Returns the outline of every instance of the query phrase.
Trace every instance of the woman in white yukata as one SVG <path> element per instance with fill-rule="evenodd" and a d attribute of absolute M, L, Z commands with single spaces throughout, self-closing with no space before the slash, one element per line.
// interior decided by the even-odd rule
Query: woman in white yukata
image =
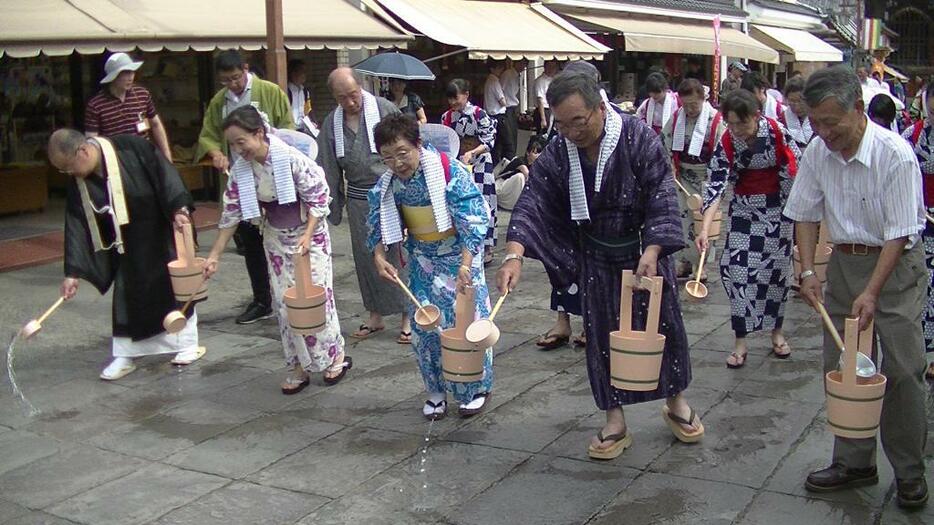
<path fill-rule="evenodd" d="M 285 395 L 298 393 L 310 383 L 309 372 L 324 371 L 323 380 L 328 386 L 339 382 L 352 365 L 352 360 L 344 354 L 344 340 L 341 334 L 332 286 L 331 246 L 326 217 L 329 211 L 330 194 L 323 172 L 312 160 L 271 133 L 259 111 L 251 106 L 245 106 L 232 111 L 223 122 L 224 136 L 237 158 L 233 165 L 223 200 L 224 206 L 219 224 L 220 233 L 205 264 L 205 274 L 211 276 L 217 269 L 219 258 L 242 219 L 258 222 L 262 231 L 271 284 L 273 309 L 277 314 L 289 374 L 280 387 Z M 289 326 L 283 296 L 286 289 L 294 285 L 293 253 L 309 253 L 312 281 L 326 290 L 326 323 L 324 329 L 313 335 L 304 336 L 294 333 Z"/>

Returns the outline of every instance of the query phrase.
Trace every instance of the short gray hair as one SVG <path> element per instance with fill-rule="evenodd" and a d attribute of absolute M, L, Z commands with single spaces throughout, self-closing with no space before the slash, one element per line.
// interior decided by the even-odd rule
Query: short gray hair
<path fill-rule="evenodd" d="M 592 75 L 575 71 L 563 72 L 554 77 L 546 93 L 547 102 L 552 109 L 574 94 L 579 94 L 583 99 L 587 108 L 592 109 L 598 107 L 602 102 L 599 85 Z"/>
<path fill-rule="evenodd" d="M 70 159 L 75 155 L 80 147 L 87 142 L 86 136 L 82 133 L 76 130 L 69 128 L 60 128 L 51 134 L 48 146 L 49 153 L 53 152 L 59 155 Z"/>
<path fill-rule="evenodd" d="M 816 107 L 829 98 L 834 98 L 842 108 L 848 111 L 854 109 L 857 101 L 862 101 L 862 89 L 859 80 L 851 66 L 838 65 L 828 68 L 819 70 L 811 75 L 808 79 L 804 89 L 803 95 L 808 106 L 812 108 Z"/>

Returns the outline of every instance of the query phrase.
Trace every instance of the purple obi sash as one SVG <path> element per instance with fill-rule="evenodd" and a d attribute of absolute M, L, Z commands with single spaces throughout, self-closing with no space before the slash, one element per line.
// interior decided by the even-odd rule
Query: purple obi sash
<path fill-rule="evenodd" d="M 304 224 L 301 214 L 301 205 L 300 201 L 295 202 L 283 205 L 277 201 L 267 202 L 260 201 L 260 204 L 265 213 L 265 217 L 270 225 L 278 229 L 290 229 L 295 228 Z"/>

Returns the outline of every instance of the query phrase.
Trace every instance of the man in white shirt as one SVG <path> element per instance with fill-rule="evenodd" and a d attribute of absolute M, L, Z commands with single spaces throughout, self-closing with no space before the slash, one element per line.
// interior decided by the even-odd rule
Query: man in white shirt
<path fill-rule="evenodd" d="M 520 80 L 519 73 L 525 70 L 528 61 L 523 59 L 517 61 L 507 60 L 507 66 L 499 77 L 500 82 L 505 96 L 506 104 L 505 130 L 502 135 L 497 137 L 497 142 L 502 144 L 502 152 L 503 158 L 511 159 L 516 156 L 518 128 L 518 119 Z"/>
<path fill-rule="evenodd" d="M 551 112 L 546 98 L 546 94 L 552 80 L 558 71 L 558 66 L 557 62 L 553 60 L 545 61 L 543 74 L 536 78 L 534 85 L 534 91 L 537 103 L 535 117 L 535 121 L 539 134 L 543 134 L 547 133 L 550 127 Z"/>
<path fill-rule="evenodd" d="M 881 371 L 887 380 L 879 426 L 884 450 L 895 471 L 898 504 L 903 507 L 921 507 L 929 498 L 924 475 L 923 451 L 926 439 L 925 386 L 922 377 L 925 369 L 924 346 L 920 319 L 925 305 L 928 276 L 919 237 L 925 222 L 918 163 L 907 142 L 891 131 L 866 123 L 860 83 L 853 70 L 843 65 L 817 71 L 809 78 L 804 92 L 815 137 L 804 154 L 784 214 L 795 221 L 802 271 L 799 277 L 802 297 L 813 306 L 823 301 L 836 327 L 842 332 L 845 317 L 858 317 L 860 330 L 868 327 L 875 318 L 874 330 L 881 342 Z M 836 437 L 831 467 L 810 473 L 805 488 L 818 493 L 878 483 L 875 437 L 864 439 Z M 835 247 L 827 269 L 826 296 L 814 271 L 814 260 L 819 224 L 823 218 Z M 824 372 L 835 371 L 840 354 L 832 339 L 825 334 L 823 350 Z"/>
<path fill-rule="evenodd" d="M 506 117 L 506 97 L 499 77 L 503 72 L 505 68 L 505 62 L 498 60 L 488 60 L 488 64 L 489 74 L 484 85 L 484 109 L 496 122 L 496 136 L 492 153 L 494 166 L 503 158 L 502 149 L 502 140 L 506 131 L 506 127 L 504 122 Z"/>

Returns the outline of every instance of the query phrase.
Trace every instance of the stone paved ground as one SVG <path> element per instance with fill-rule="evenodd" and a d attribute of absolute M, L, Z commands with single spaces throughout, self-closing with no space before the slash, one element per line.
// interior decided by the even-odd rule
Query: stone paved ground
<path fill-rule="evenodd" d="M 173 369 L 166 358 L 146 358 L 137 372 L 114 384 L 96 379 L 109 356 L 109 301 L 84 284 L 78 298 L 52 317 L 39 337 L 20 346 L 17 369 L 21 386 L 43 414 L 28 418 L 3 381 L 0 397 L 0 524 L 77 523 L 98 525 L 161 524 L 579 524 L 707 523 L 711 524 L 934 523 L 934 503 L 921 513 L 907 514 L 895 508 L 892 473 L 880 452 L 881 484 L 845 493 L 814 496 L 803 491 L 803 476 L 828 460 L 832 439 L 825 427 L 819 358 L 820 327 L 814 316 L 797 300 L 789 305 L 786 325 L 795 353 L 787 362 L 767 357 L 768 338 L 754 337 L 747 367 L 734 372 L 723 365 L 731 344 L 725 295 L 717 283 L 705 303 L 683 302 L 695 377 L 688 395 L 708 429 L 702 444 L 677 444 L 660 417 L 658 401 L 626 410 L 636 444 L 617 460 L 599 464 L 586 458 L 586 443 L 603 422 L 590 396 L 581 350 L 566 348 L 546 354 L 535 349 L 534 339 L 550 325 L 546 278 L 537 263 L 529 264 L 520 290 L 508 300 L 498 321 L 504 332 L 497 350 L 495 395 L 487 413 L 468 421 L 453 417 L 430 425 L 421 418 L 421 383 L 409 349 L 395 344 L 391 330 L 348 347 L 356 365 L 346 381 L 327 389 L 318 381 L 296 397 L 278 393 L 282 361 L 275 322 L 243 327 L 232 323 L 244 300 L 245 272 L 241 259 L 229 252 L 199 314 L 207 357 L 187 369 Z M 10 334 L 54 299 L 62 270 L 54 264 L 0 275 L 0 332 Z M 353 274 L 346 228 L 334 228 L 336 289 L 345 333 L 358 326 L 362 309 Z"/>

